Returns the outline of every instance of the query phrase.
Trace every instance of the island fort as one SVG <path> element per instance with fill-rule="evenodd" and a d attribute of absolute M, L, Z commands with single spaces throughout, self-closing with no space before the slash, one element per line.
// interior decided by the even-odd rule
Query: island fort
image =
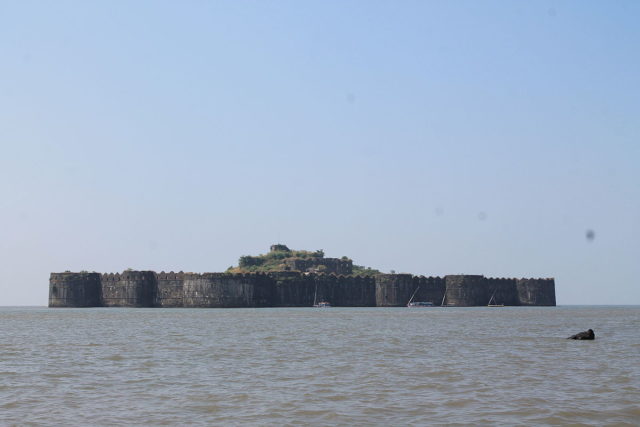
<path fill-rule="evenodd" d="M 488 278 L 481 275 L 448 275 L 444 277 L 427 277 L 408 274 L 383 274 L 376 270 L 355 265 L 350 258 L 325 258 L 323 251 L 295 251 L 279 244 L 271 246 L 269 254 L 241 257 L 237 267 L 232 267 L 223 273 L 182 273 L 127 270 L 121 273 L 69 272 L 51 273 L 49 287 L 49 307 L 197 307 L 220 308 L 247 307 L 311 307 L 315 300 L 329 301 L 333 306 L 372 307 L 388 307 L 405 306 L 412 297 L 416 301 L 429 301 L 438 306 L 487 306 L 490 300 L 497 304 L 508 306 L 556 306 L 554 278 Z"/>

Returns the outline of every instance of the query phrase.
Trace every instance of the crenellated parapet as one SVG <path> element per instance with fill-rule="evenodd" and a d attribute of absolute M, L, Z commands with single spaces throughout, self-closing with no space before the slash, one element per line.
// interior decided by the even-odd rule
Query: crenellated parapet
<path fill-rule="evenodd" d="M 518 298 L 520 305 L 539 306 L 556 306 L 555 289 L 555 280 L 552 278 L 540 278 L 532 279 L 517 279 L 516 284 Z"/>
<path fill-rule="evenodd" d="M 267 273 L 273 282 L 273 306 L 278 307 L 308 307 L 313 305 L 314 294 L 316 287 L 313 277 L 309 274 L 305 274 L 298 271 L 281 271 L 277 272 Z"/>
<path fill-rule="evenodd" d="M 199 274 L 189 273 L 184 275 L 183 296 L 183 307 L 192 307 L 225 308 L 250 307 L 269 307 L 273 298 L 273 282 L 269 276 L 262 273 L 240 274 L 216 273 L 207 273 Z"/>
<path fill-rule="evenodd" d="M 96 307 L 102 305 L 101 277 L 99 273 L 80 272 L 80 273 L 65 272 L 63 273 L 51 273 L 49 284 L 49 299 L 48 303 L 49 307 Z"/>
<path fill-rule="evenodd" d="M 481 275 L 446 275 L 445 280 L 446 294 L 444 299 L 445 305 L 452 306 L 476 306 L 487 305 L 490 297 L 488 293 L 487 279 Z"/>
<path fill-rule="evenodd" d="M 516 285 L 517 279 L 509 278 L 487 278 L 487 291 L 489 295 L 487 304 L 511 306 L 515 306 L 522 305 L 519 300 Z"/>
<path fill-rule="evenodd" d="M 154 305 L 157 288 L 156 274 L 152 271 L 126 271 L 122 273 L 103 275 L 102 280 L 102 299 L 104 307 L 153 307 Z"/>
<path fill-rule="evenodd" d="M 330 300 L 334 305 L 339 306 L 364 307 L 376 307 L 376 289 L 375 278 L 370 276 L 362 276 L 340 275 L 335 278 L 335 300 Z"/>
<path fill-rule="evenodd" d="M 380 274 L 375 276 L 375 292 L 376 306 L 383 307 L 397 307 L 406 306 L 411 296 L 415 289 L 415 285 L 411 274 Z"/>
<path fill-rule="evenodd" d="M 414 276 L 410 274 L 379 274 L 374 277 L 303 272 L 297 271 L 278 271 L 266 273 L 199 273 L 136 271 L 127 271 L 120 273 L 51 273 L 49 291 L 49 307 L 205 307 L 214 308 L 251 307 L 308 307 L 320 301 L 327 301 L 334 306 L 369 307 L 404 307 L 413 297 L 413 301 L 431 302 L 434 306 L 485 306 L 490 304 L 507 306 L 536 305 L 552 306 L 556 304 L 554 279 L 531 279 L 489 278 L 479 275 L 450 275 L 443 277 Z"/>
<path fill-rule="evenodd" d="M 414 290 L 412 291 L 413 301 L 430 302 L 436 305 L 441 305 L 445 294 L 445 279 L 441 277 L 435 277 L 431 276 L 427 277 L 423 276 L 414 276 L 412 282 Z"/>
<path fill-rule="evenodd" d="M 181 271 L 175 274 L 173 271 L 167 273 L 163 271 L 156 275 L 157 287 L 154 305 L 156 307 L 183 307 L 183 292 L 184 278 L 185 274 Z"/>

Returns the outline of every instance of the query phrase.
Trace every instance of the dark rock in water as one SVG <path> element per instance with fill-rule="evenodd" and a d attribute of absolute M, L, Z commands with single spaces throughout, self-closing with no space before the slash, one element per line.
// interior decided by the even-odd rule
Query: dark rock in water
<path fill-rule="evenodd" d="M 581 332 L 571 336 L 567 338 L 569 339 L 582 340 L 593 340 L 595 337 L 594 330 L 590 329 L 587 331 Z"/>

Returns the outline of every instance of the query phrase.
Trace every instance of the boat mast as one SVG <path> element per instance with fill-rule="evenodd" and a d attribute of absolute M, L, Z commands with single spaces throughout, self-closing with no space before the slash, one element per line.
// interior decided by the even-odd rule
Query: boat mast
<path fill-rule="evenodd" d="M 445 290 L 443 296 L 442 302 L 441 303 L 441 307 L 445 305 L 444 304 L 446 296 L 447 288 L 446 283 L 445 286 Z"/>
<path fill-rule="evenodd" d="M 317 295 L 317 283 L 316 281 L 315 288 L 314 297 L 313 306 L 316 306 L 317 304 L 317 299 L 316 301 Z"/>
<path fill-rule="evenodd" d="M 419 289 L 419 286 L 418 286 L 412 295 L 408 303 L 406 304 L 409 305 L 411 303 L 414 297 Z"/>
<path fill-rule="evenodd" d="M 497 290 L 497 286 L 494 290 L 488 303 L 488 305 L 491 305 L 492 299 L 494 302 L 495 305 L 495 299 L 494 301 L 495 294 Z"/>

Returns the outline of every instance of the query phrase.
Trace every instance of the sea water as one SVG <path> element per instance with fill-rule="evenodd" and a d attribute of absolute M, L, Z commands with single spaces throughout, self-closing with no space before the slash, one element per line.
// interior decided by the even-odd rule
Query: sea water
<path fill-rule="evenodd" d="M 94 308 L 90 309 L 0 308 L 0 425 L 348 425 L 539 425 L 543 424 L 638 425 L 640 421 L 640 307 L 581 307 L 373 308 L 153 309 Z M 595 341 L 566 340 L 566 336 L 590 328 L 595 329 Z"/>

